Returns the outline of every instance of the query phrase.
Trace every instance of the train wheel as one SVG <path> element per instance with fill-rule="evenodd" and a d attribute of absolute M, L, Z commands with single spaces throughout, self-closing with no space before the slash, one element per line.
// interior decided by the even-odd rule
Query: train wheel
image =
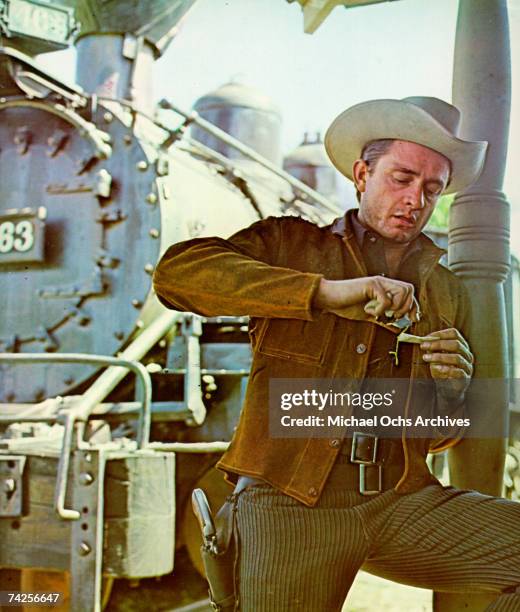
<path fill-rule="evenodd" d="M 186 504 L 182 519 L 182 536 L 192 563 L 200 574 L 204 577 L 204 570 L 200 552 L 200 548 L 202 540 L 199 524 L 192 511 L 190 498 Z M 224 480 L 222 472 L 212 467 L 195 483 L 194 488 L 200 488 L 204 490 L 208 500 L 214 517 L 218 510 L 223 504 L 226 498 L 233 490 L 231 485 Z"/>

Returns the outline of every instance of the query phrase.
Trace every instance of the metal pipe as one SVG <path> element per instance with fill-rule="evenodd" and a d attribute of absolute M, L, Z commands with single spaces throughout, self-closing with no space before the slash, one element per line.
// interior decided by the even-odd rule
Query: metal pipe
<path fill-rule="evenodd" d="M 194 454 L 197 453 L 223 453 L 228 449 L 230 442 L 216 441 L 214 442 L 195 442 L 191 443 L 177 442 L 168 443 L 154 442 L 150 443 L 146 448 L 159 451 L 190 453 Z"/>
<path fill-rule="evenodd" d="M 81 516 L 79 511 L 65 508 L 65 501 L 68 478 L 68 472 L 70 461 L 70 457 L 72 441 L 72 437 L 75 421 L 75 417 L 74 413 L 67 413 L 65 419 L 64 432 L 62 448 L 59 460 L 58 466 L 54 500 L 55 500 L 55 509 L 60 518 L 67 520 L 78 520 Z"/>
<path fill-rule="evenodd" d="M 176 311 L 165 311 L 139 334 L 119 356 L 120 359 L 135 361 L 140 360 L 171 328 L 182 315 Z M 110 367 L 105 370 L 84 394 L 85 401 L 91 402 L 93 406 L 100 403 L 116 386 L 127 374 L 127 370 L 120 367 Z"/>
<path fill-rule="evenodd" d="M 33 364 L 34 363 L 83 363 L 95 365 L 111 365 L 121 369 L 124 377 L 129 369 L 134 372 L 141 382 L 139 386 L 141 411 L 139 438 L 139 447 L 143 448 L 148 444 L 151 419 L 151 381 L 149 373 L 141 363 L 117 357 L 95 355 L 71 354 L 64 353 L 60 354 L 22 354 L 0 353 L 0 362 Z M 99 402 L 98 395 L 89 393 L 90 388 L 67 410 L 66 415 L 73 414 L 76 421 L 86 421 L 94 408 Z"/>
<path fill-rule="evenodd" d="M 159 106 L 164 109 L 171 110 L 185 118 L 190 123 L 194 123 L 201 128 L 207 131 L 227 144 L 288 182 L 299 191 L 318 203 L 327 210 L 335 214 L 341 214 L 342 211 L 335 205 L 320 194 L 269 161 L 251 148 L 245 145 L 222 130 L 199 116 L 197 112 L 187 113 L 164 98 L 159 102 Z"/>

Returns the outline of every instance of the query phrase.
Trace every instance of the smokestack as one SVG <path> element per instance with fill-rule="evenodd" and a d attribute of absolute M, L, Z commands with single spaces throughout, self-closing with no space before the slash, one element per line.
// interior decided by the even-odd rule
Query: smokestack
<path fill-rule="evenodd" d="M 161 56 L 177 32 L 177 24 L 196 0 L 124 0 L 108 2 L 104 0 L 66 0 L 67 4 L 75 7 L 75 16 L 81 26 L 76 45 L 77 50 L 76 81 L 88 92 L 102 97 L 127 99 L 137 108 L 145 112 L 151 112 L 153 108 L 152 85 L 152 63 Z"/>

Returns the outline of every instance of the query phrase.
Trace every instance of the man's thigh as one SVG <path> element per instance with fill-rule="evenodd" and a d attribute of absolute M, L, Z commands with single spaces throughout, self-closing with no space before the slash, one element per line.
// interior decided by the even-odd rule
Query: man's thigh
<path fill-rule="evenodd" d="M 237 507 L 237 521 L 239 537 L 239 570 L 238 574 L 240 611 L 248 612 L 308 612 L 341 610 L 342 604 L 367 551 L 367 541 L 358 515 L 352 507 L 327 507 L 309 508 L 270 487 L 251 487 L 240 494 Z"/>
<path fill-rule="evenodd" d="M 416 586 L 443 591 L 480 591 L 497 592 L 520 584 L 520 503 L 488 496 L 472 491 L 465 491 L 433 485 L 413 494 L 403 496 L 378 515 L 364 517 L 371 545 L 364 569 L 384 577 Z"/>

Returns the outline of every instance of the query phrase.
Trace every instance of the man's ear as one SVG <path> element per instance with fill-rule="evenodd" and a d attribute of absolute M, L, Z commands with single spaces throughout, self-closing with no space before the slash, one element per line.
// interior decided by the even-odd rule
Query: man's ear
<path fill-rule="evenodd" d="M 355 186 L 360 193 L 364 192 L 366 187 L 366 183 L 368 172 L 368 166 L 366 162 L 362 159 L 357 159 L 353 165 L 353 177 Z"/>

